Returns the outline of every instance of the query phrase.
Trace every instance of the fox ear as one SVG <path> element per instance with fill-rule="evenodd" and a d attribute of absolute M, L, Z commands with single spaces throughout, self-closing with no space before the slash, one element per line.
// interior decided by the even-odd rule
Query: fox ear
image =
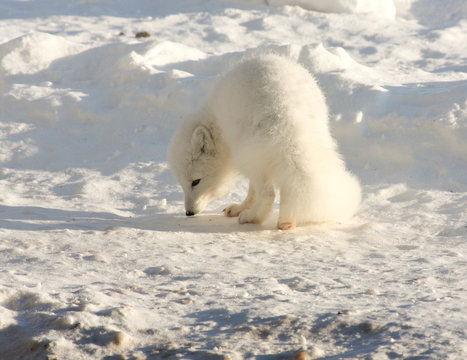
<path fill-rule="evenodd" d="M 198 126 L 194 131 L 191 139 L 192 151 L 195 158 L 199 157 L 202 154 L 214 154 L 215 150 L 214 142 L 211 133 L 207 127 L 203 126 Z"/>

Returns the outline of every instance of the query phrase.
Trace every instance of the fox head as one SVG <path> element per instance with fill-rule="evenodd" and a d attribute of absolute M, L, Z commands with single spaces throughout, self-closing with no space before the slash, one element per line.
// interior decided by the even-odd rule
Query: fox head
<path fill-rule="evenodd" d="M 203 125 L 199 125 L 191 133 L 183 124 L 174 137 L 169 150 L 169 160 L 171 168 L 177 180 L 183 188 L 185 199 L 185 208 L 187 216 L 192 216 L 202 211 L 212 199 L 222 196 L 226 191 L 232 177 L 232 173 L 229 160 L 228 149 L 220 138 L 215 138 L 211 130 L 207 127 Z"/>

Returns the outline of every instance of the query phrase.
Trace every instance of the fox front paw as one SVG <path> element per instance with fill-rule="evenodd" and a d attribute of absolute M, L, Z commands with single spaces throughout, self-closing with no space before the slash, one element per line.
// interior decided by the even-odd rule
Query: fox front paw
<path fill-rule="evenodd" d="M 239 204 L 232 204 L 223 210 L 224 215 L 228 217 L 235 217 L 239 216 L 242 210 Z"/>
<path fill-rule="evenodd" d="M 239 216 L 239 222 L 240 224 L 249 223 L 257 223 L 259 222 L 256 218 L 255 214 L 250 210 L 245 210 L 241 212 Z"/>

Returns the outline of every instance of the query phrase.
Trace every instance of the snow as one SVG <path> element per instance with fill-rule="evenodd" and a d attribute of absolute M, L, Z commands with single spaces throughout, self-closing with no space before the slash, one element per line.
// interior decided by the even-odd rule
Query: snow
<path fill-rule="evenodd" d="M 325 1 L 310 0 L 226 1 L 203 0 L 169 1 L 46 0 L 38 1 L 3 0 L 0 5 L 0 308 L 0 357 L 7 359 L 290 359 L 303 350 L 309 359 L 465 359 L 467 355 L 467 261 L 467 47 L 467 6 L 463 0 Z M 202 216 L 185 218 L 182 192 L 167 167 L 167 147 L 172 134 L 184 117 L 202 103 L 220 75 L 244 57 L 266 52 L 278 53 L 298 61 L 315 74 L 329 101 L 332 129 L 348 165 L 364 184 L 364 201 L 353 221 L 332 227 L 316 225 L 285 232 L 274 230 L 276 212 L 263 226 L 239 225 L 236 220 L 220 216 L 224 207 L 245 197 L 247 185 L 241 180 L 224 198 L 214 201 Z M 149 38 L 135 38 L 140 31 L 151 33 Z"/>
<path fill-rule="evenodd" d="M 313 0 L 267 0 L 266 3 L 272 6 L 297 5 L 309 10 L 312 10 L 331 13 L 363 13 L 372 14 L 373 16 L 382 17 L 390 19 L 394 19 L 396 15 L 396 8 L 393 0 L 333 0 L 329 1 Z M 249 0 L 237 0 L 237 2 L 248 4 Z M 257 3 L 261 3 L 259 0 Z"/>

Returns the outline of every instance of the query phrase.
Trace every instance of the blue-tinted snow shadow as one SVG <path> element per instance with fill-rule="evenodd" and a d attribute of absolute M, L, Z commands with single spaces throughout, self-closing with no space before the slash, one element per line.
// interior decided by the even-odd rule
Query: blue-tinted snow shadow
<path fill-rule="evenodd" d="M 236 218 L 228 218 L 221 215 L 203 215 L 192 217 L 176 214 L 152 214 L 141 216 L 123 216 L 108 212 L 79 211 L 30 206 L 12 206 L 0 205 L 0 229 L 27 231 L 79 230 L 84 231 L 108 231 L 119 228 L 124 228 L 154 231 L 177 232 L 210 233 L 250 232 L 270 230 L 268 227 L 251 224 L 240 225 Z"/>

